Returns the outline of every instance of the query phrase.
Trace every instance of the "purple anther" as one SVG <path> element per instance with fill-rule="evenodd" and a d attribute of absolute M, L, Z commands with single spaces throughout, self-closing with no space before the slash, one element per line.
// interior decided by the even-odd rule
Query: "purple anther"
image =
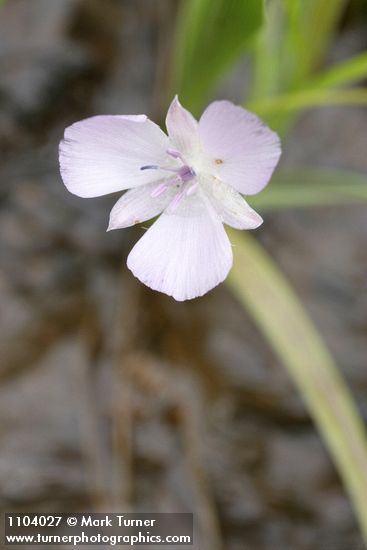
<path fill-rule="evenodd" d="M 150 169 L 155 170 L 159 169 L 159 166 L 157 165 L 144 165 L 146 166 L 142 166 L 141 165 L 140 170 L 146 170 Z"/>
<path fill-rule="evenodd" d="M 186 165 L 185 165 L 179 169 L 178 174 L 180 176 L 181 180 L 185 182 L 189 181 L 195 177 L 196 175 L 195 171 L 190 167 Z"/>
<path fill-rule="evenodd" d="M 184 162 L 183 156 L 182 155 L 179 151 L 172 149 L 167 149 L 167 154 L 168 154 L 174 158 L 178 158 L 182 160 Z"/>
<path fill-rule="evenodd" d="M 151 196 L 152 197 L 154 198 L 159 196 L 167 189 L 167 185 L 163 183 L 159 185 L 152 191 Z"/>
<path fill-rule="evenodd" d="M 200 182 L 196 181 L 194 183 L 189 186 L 186 190 L 186 195 L 189 196 L 193 194 L 197 189 L 199 187 L 199 183 Z"/>
<path fill-rule="evenodd" d="M 183 190 L 179 192 L 178 192 L 173 199 L 170 204 L 169 207 L 170 212 L 174 212 L 177 208 L 180 202 L 184 195 L 185 191 Z"/>

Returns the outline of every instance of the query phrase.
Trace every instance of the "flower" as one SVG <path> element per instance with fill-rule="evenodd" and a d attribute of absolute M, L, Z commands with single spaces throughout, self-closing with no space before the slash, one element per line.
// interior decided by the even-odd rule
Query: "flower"
<path fill-rule="evenodd" d="M 254 195 L 266 186 L 281 154 L 279 138 L 257 116 L 228 101 L 215 101 L 208 106 L 198 121 L 181 105 L 176 97 L 170 105 L 166 120 L 168 136 L 153 122 L 144 115 L 95 116 L 76 123 L 67 128 L 60 144 L 60 168 L 63 181 L 70 192 L 82 197 L 93 197 L 129 189 L 117 202 L 111 212 L 108 230 L 123 228 L 160 216 L 134 246 L 127 259 L 127 266 L 139 280 L 151 288 L 165 293 L 180 301 L 202 296 L 225 279 L 232 265 L 232 250 L 223 223 L 238 229 L 255 229 L 262 223 L 262 219 L 247 203 L 242 195 Z"/>

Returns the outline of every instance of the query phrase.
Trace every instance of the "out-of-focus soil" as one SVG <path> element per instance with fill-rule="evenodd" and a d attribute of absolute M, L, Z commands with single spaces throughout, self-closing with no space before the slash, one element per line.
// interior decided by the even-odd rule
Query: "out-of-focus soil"
<path fill-rule="evenodd" d="M 45 511 L 110 510 L 191 511 L 196 515 L 197 548 L 239 550 L 355 550 L 363 547 L 354 517 L 337 474 L 305 408 L 282 367 L 252 323 L 223 285 L 199 300 L 181 304 L 141 286 L 124 267 L 127 253 L 144 228 L 105 233 L 109 210 L 117 197 L 83 200 L 68 194 L 61 181 L 57 163 L 57 146 L 66 125 L 96 113 L 154 113 L 161 99 L 155 59 L 161 46 L 158 29 L 169 32 L 174 2 L 91 0 L 10 0 L 0 9 L 0 145 L 1 149 L 0 282 L 1 319 L 0 376 L 0 506 L 3 511 Z M 367 220 L 365 206 L 267 213 L 258 237 L 278 261 L 306 305 L 354 391 L 363 414 L 367 416 L 367 276 Z M 330 109 L 304 116 L 284 148 L 284 164 L 319 164 L 367 171 L 367 111 Z"/>

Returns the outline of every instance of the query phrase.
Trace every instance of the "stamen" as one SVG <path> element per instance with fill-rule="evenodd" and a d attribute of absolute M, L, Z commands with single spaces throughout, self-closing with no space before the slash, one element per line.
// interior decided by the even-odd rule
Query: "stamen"
<path fill-rule="evenodd" d="M 152 197 L 154 198 L 160 196 L 167 188 L 167 184 L 163 183 L 159 185 L 152 191 L 151 196 Z"/>
<path fill-rule="evenodd" d="M 185 190 L 181 190 L 183 191 L 178 192 L 173 199 L 170 204 L 169 207 L 170 212 L 174 212 L 177 208 L 179 204 L 185 193 Z"/>
<path fill-rule="evenodd" d="M 158 170 L 165 171 L 178 174 L 180 170 L 181 169 L 175 168 L 170 168 L 164 167 L 157 165 L 145 165 L 141 167 L 140 166 L 140 170 L 150 170 L 150 169 L 154 170 Z"/>
<path fill-rule="evenodd" d="M 141 167 L 140 166 L 140 170 L 146 170 L 150 169 L 155 170 L 159 169 L 159 166 L 157 165 L 146 165 Z"/>
<path fill-rule="evenodd" d="M 168 154 L 174 158 L 178 158 L 184 162 L 185 164 L 185 161 L 182 155 L 179 151 L 172 149 L 168 149 L 166 150 L 167 154 Z"/>
<path fill-rule="evenodd" d="M 186 195 L 189 196 L 193 194 L 197 189 L 199 185 L 199 182 L 197 181 L 196 180 L 193 184 L 186 189 Z"/>
<path fill-rule="evenodd" d="M 178 174 L 182 180 L 183 181 L 185 182 L 190 180 L 194 178 L 196 175 L 195 171 L 190 167 L 186 165 L 184 165 L 178 172 Z"/>

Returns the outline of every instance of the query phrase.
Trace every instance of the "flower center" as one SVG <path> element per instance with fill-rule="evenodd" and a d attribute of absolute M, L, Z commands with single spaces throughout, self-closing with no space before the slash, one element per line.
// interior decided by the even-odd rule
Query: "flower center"
<path fill-rule="evenodd" d="M 183 156 L 179 151 L 168 149 L 166 153 L 176 159 L 180 159 L 183 164 L 181 167 L 174 168 L 157 165 L 145 165 L 140 167 L 140 170 L 163 170 L 175 174 L 175 177 L 160 184 L 155 188 L 151 194 L 152 197 L 158 197 L 167 190 L 170 185 L 174 185 L 181 188 L 175 196 L 171 204 L 171 210 L 176 209 L 178 204 L 185 195 L 190 195 L 195 192 L 198 186 L 198 181 L 188 184 L 190 182 L 196 178 L 196 172 L 186 161 Z"/>
<path fill-rule="evenodd" d="M 196 177 L 196 173 L 193 168 L 186 164 L 179 168 L 170 168 L 157 165 L 145 165 L 139 168 L 142 170 L 161 170 L 176 174 L 175 181 L 180 180 L 183 182 L 188 182 Z"/>
<path fill-rule="evenodd" d="M 189 165 L 184 165 L 179 169 L 177 173 L 180 178 L 183 182 L 187 182 L 196 177 L 196 174 L 192 167 L 188 166 Z"/>
<path fill-rule="evenodd" d="M 140 170 L 161 170 L 169 172 L 176 174 L 177 178 L 183 182 L 187 182 L 196 177 L 196 174 L 193 168 L 188 165 L 183 156 L 180 152 L 172 149 L 168 149 L 166 153 L 174 158 L 180 159 L 183 164 L 180 168 L 173 168 L 156 165 L 147 165 L 141 166 Z"/>

